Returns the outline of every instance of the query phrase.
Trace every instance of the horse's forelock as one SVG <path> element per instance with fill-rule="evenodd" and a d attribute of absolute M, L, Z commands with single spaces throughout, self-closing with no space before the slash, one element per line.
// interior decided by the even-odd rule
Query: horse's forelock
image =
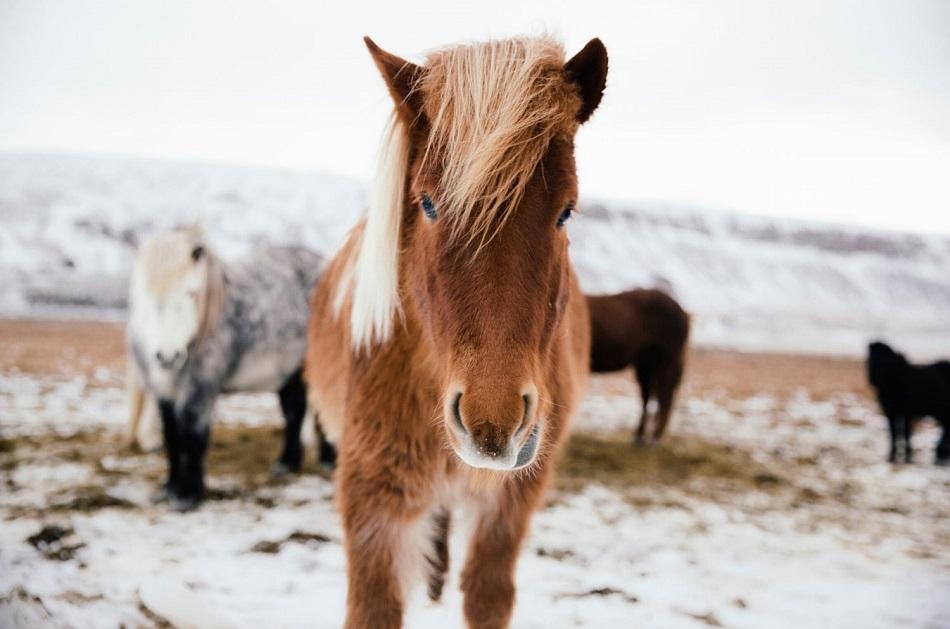
<path fill-rule="evenodd" d="M 195 229 L 180 229 L 155 235 L 142 244 L 136 272 L 140 275 L 140 284 L 151 298 L 159 300 L 179 287 L 197 263 L 204 269 L 203 284 L 199 289 L 198 301 L 199 327 L 195 340 L 198 344 L 203 341 L 218 322 L 224 305 L 225 282 L 222 264 L 208 247 Z M 193 252 L 200 250 L 200 258 L 196 260 Z"/>
<path fill-rule="evenodd" d="M 453 236 L 483 244 L 493 236 L 519 204 L 528 183 L 555 136 L 571 136 L 577 128 L 576 113 L 580 105 L 576 87 L 567 81 L 563 71 L 565 58 L 563 46 L 551 37 L 509 39 L 459 46 L 436 52 L 429 56 L 420 86 L 429 127 L 428 141 L 423 153 L 423 162 L 433 163 L 439 174 L 438 190 L 434 191 L 445 219 L 451 222 Z"/>

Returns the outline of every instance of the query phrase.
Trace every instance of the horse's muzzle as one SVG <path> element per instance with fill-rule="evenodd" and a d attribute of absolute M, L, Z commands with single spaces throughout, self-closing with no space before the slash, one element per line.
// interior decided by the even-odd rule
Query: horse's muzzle
<path fill-rule="evenodd" d="M 541 438 L 541 426 L 539 422 L 530 422 L 531 416 L 536 407 L 534 395 L 528 394 L 523 395 L 524 409 L 520 423 L 514 433 L 504 429 L 503 425 L 489 421 L 484 421 L 472 423 L 463 421 L 460 405 L 462 393 L 456 393 L 452 398 L 452 403 L 446 410 L 446 423 L 452 437 L 453 447 L 461 460 L 472 467 L 502 471 L 513 471 L 527 466 L 534 462 L 538 451 Z"/>

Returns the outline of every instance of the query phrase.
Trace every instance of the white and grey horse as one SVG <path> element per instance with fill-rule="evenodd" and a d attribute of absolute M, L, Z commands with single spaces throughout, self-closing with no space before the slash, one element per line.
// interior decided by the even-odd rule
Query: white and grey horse
<path fill-rule="evenodd" d="M 277 391 L 285 420 L 284 447 L 274 471 L 283 472 L 299 469 L 302 457 L 300 431 L 306 410 L 306 392 L 301 372 L 304 356 L 310 295 L 324 265 L 320 255 L 301 247 L 273 247 L 260 250 L 241 263 L 225 264 L 209 250 L 197 228 L 184 228 L 156 234 L 142 243 L 132 276 L 127 340 L 132 367 L 130 376 L 131 432 L 136 433 L 138 418 L 147 397 L 157 400 L 168 464 L 168 477 L 160 497 L 167 498 L 177 511 L 194 508 L 204 495 L 204 458 L 210 435 L 211 410 L 217 394 L 253 391 Z M 320 438 L 320 462 L 332 465 L 333 448 Z"/>

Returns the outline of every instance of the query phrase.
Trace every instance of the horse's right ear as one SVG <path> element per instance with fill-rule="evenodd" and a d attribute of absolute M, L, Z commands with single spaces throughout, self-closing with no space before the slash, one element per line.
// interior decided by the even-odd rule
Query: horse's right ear
<path fill-rule="evenodd" d="M 384 80 L 394 101 L 397 110 L 410 124 L 421 113 L 422 103 L 417 87 L 423 73 L 423 68 L 388 52 L 379 47 L 370 37 L 366 36 L 364 42 Z"/>

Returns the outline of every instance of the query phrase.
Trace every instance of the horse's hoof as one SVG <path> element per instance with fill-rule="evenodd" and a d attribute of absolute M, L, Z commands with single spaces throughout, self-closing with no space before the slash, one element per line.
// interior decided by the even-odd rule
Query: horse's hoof
<path fill-rule="evenodd" d="M 294 467 L 282 462 L 277 462 L 271 466 L 270 471 L 271 478 L 282 478 L 295 473 L 299 471 L 299 467 Z"/>
<path fill-rule="evenodd" d="M 172 510 L 182 514 L 193 510 L 199 506 L 201 499 L 195 496 L 179 496 L 171 494 L 169 498 L 169 503 Z"/>

